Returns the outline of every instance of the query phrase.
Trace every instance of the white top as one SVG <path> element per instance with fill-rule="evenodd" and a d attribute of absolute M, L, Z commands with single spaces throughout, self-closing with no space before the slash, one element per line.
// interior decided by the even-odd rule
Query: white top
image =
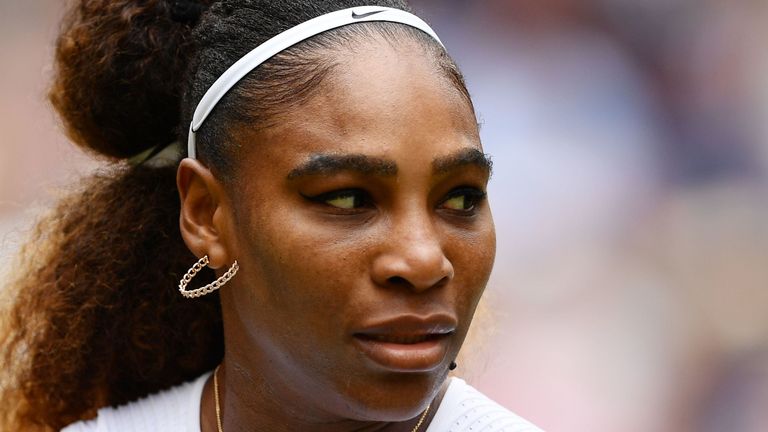
<path fill-rule="evenodd" d="M 97 418 L 87 421 L 75 423 L 64 428 L 61 432 L 142 432 L 153 431 L 176 432 L 200 432 L 200 404 L 203 386 L 210 375 L 210 371 L 195 380 L 116 408 L 108 407 L 99 410 Z M 452 378 L 448 389 L 426 432 L 542 432 L 540 429 L 485 396 L 459 378 Z"/>
<path fill-rule="evenodd" d="M 203 388 L 206 381 L 212 373 L 208 372 L 194 380 L 116 408 L 108 407 L 98 410 L 98 416 L 92 420 L 72 424 L 64 428 L 61 432 L 145 432 L 152 431 L 175 432 L 201 432 L 200 423 L 200 406 Z"/>
<path fill-rule="evenodd" d="M 544 432 L 537 427 L 487 397 L 461 379 L 454 377 L 451 381 L 448 389 L 426 432 Z"/>

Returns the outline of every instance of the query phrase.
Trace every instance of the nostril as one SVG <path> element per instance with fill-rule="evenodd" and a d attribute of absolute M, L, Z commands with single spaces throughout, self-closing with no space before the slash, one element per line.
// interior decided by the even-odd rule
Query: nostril
<path fill-rule="evenodd" d="M 452 264 L 440 250 L 440 256 L 436 254 L 422 255 L 414 253 L 409 255 L 398 250 L 393 253 L 384 254 L 376 258 L 371 269 L 371 275 L 374 282 L 383 287 L 387 287 L 418 292 L 448 285 L 453 278 L 454 272 Z M 411 251 L 415 249 L 407 249 Z"/>
<path fill-rule="evenodd" d="M 394 285 L 409 285 L 409 283 L 405 278 L 398 276 L 394 276 L 387 279 L 389 283 L 390 283 Z"/>
<path fill-rule="evenodd" d="M 388 283 L 393 286 L 401 286 L 410 288 L 415 286 L 407 279 L 403 277 L 399 276 L 394 276 L 387 279 Z M 430 285 L 430 287 L 440 287 L 448 283 L 451 277 L 445 276 L 435 283 Z"/>

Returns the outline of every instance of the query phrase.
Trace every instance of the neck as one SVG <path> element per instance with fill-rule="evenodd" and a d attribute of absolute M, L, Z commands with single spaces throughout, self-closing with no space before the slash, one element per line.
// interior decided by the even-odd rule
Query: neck
<path fill-rule="evenodd" d="M 292 409 L 276 402 L 271 396 L 276 396 L 273 390 L 256 383 L 252 375 L 248 374 L 232 360 L 223 363 L 218 372 L 222 426 L 225 432 L 253 431 L 272 431 L 277 432 L 301 430 L 311 432 L 411 432 L 422 417 L 422 413 L 411 419 L 399 422 L 362 421 L 313 415 L 296 407 Z M 217 432 L 217 426 L 213 379 L 213 374 L 204 388 L 201 404 L 201 431 L 206 432 Z M 432 402 L 431 407 L 418 430 L 425 432 L 449 386 L 446 380 L 437 396 Z M 253 425 L 259 425 L 256 430 Z"/>

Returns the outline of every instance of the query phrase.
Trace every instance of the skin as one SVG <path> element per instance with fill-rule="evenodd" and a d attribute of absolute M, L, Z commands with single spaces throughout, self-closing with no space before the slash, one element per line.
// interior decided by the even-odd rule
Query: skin
<path fill-rule="evenodd" d="M 372 41 L 336 58 L 341 64 L 306 103 L 281 116 L 275 128 L 237 131 L 237 144 L 245 148 L 235 181 L 224 185 L 199 161 L 184 159 L 178 171 L 178 184 L 182 202 L 181 229 L 186 244 L 198 257 L 207 254 L 220 275 L 237 259 L 241 270 L 221 291 L 226 357 L 219 373 L 223 428 L 227 431 L 265 430 L 274 431 L 411 431 L 429 402 L 433 404 L 428 420 L 436 410 L 446 383 L 449 363 L 456 357 L 491 271 L 495 249 L 495 234 L 488 202 L 465 191 L 483 194 L 490 172 L 484 161 L 474 114 L 468 103 L 418 46 L 405 43 L 395 47 L 384 41 Z M 456 327 L 444 338 L 447 349 L 438 363 L 406 371 L 390 370 L 371 360 L 355 342 L 355 332 L 375 321 L 395 316 L 433 316 L 437 314 L 452 319 Z M 202 431 L 217 431 L 211 382 L 204 389 L 201 411 Z M 350 189 L 356 192 L 333 196 L 328 193 Z"/>

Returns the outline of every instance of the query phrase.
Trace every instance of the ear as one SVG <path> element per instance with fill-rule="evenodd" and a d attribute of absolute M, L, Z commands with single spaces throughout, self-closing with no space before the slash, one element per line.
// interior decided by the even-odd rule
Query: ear
<path fill-rule="evenodd" d="M 179 192 L 181 204 L 180 219 L 180 229 L 183 240 L 192 253 L 199 258 L 205 255 L 209 257 L 209 267 L 216 269 L 230 265 L 233 261 L 232 245 L 227 240 L 231 231 L 231 211 L 225 190 L 221 182 L 215 178 L 212 172 L 200 162 L 186 157 L 181 162 L 177 172 L 177 187 Z"/>

